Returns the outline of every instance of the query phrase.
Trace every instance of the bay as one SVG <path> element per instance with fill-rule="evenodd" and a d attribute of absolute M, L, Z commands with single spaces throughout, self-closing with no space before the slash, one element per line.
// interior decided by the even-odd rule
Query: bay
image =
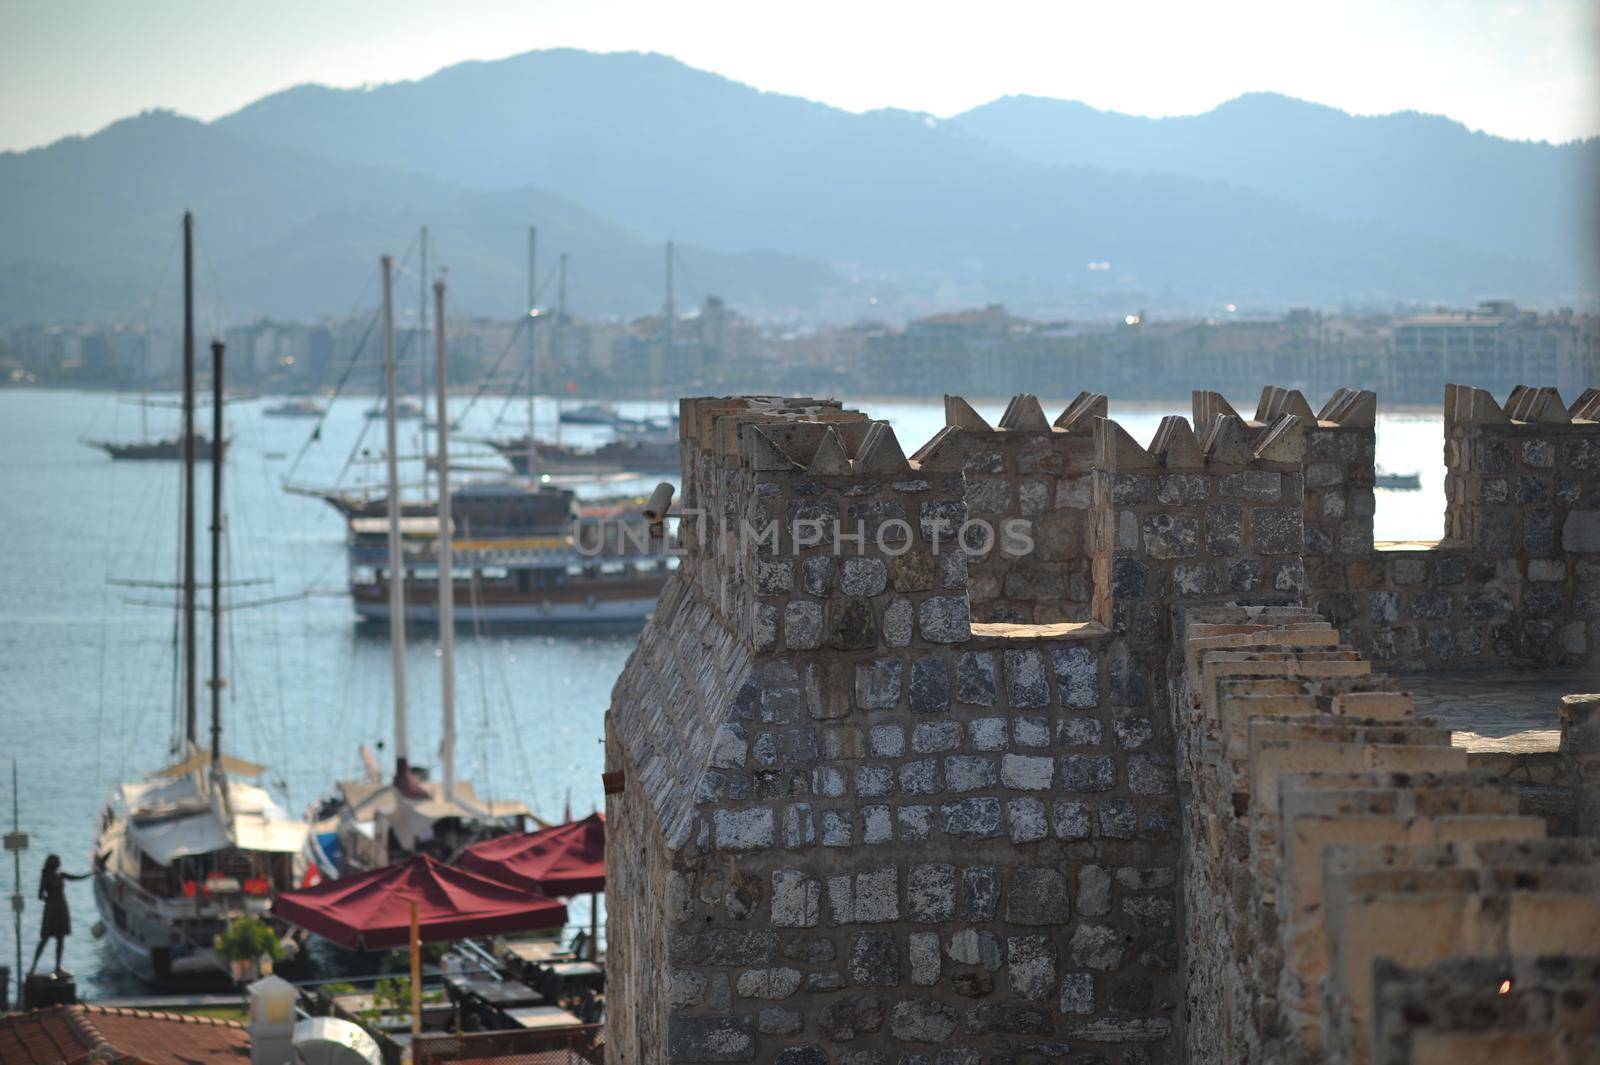
<path fill-rule="evenodd" d="M 0 536 L 8 561 L 0 570 L 0 760 L 18 759 L 22 825 L 34 838 L 23 863 L 24 967 L 31 957 L 41 913 L 33 895 L 44 856 L 59 852 L 69 872 L 88 871 L 94 827 L 110 787 L 166 763 L 178 700 L 172 591 L 112 586 L 108 577 L 171 582 L 177 573 L 179 464 L 114 461 L 83 443 L 89 438 L 122 439 L 175 433 L 178 414 L 169 408 L 143 409 L 107 393 L 0 389 Z M 264 417 L 265 400 L 228 405 L 225 571 L 227 579 L 269 581 L 230 589 L 224 631 L 224 746 L 229 752 L 270 766 L 265 781 L 289 810 L 299 814 L 335 780 L 360 774 L 359 747 L 382 749 L 393 728 L 388 631 L 357 624 L 345 593 L 344 523 L 319 500 L 284 493 L 285 478 L 307 486 L 381 481 L 382 421 L 364 417 L 371 398 L 336 400 L 317 441 L 309 442 L 313 421 Z M 603 716 L 638 629 L 548 631 L 463 629 L 457 635 L 458 776 L 473 781 L 480 795 L 523 800 L 542 818 L 559 819 L 568 801 L 577 817 L 602 806 Z M 1421 492 L 1378 492 L 1377 535 L 1381 540 L 1439 536 L 1443 514 L 1442 420 L 1434 415 L 1383 415 L 1379 423 L 1379 466 L 1422 473 Z M 65 954 L 85 998 L 138 993 L 89 931 L 97 916 L 88 881 L 68 886 L 76 929 Z M 424 629 L 406 640 L 413 761 L 432 764 L 439 739 L 439 674 L 435 634 Z M 498 469 L 505 463 L 471 438 L 524 431 L 522 401 L 452 399 L 452 415 L 463 421 L 453 452 L 459 465 Z M 908 455 L 943 425 L 940 403 L 872 401 L 853 405 L 890 421 Z M 1138 440 L 1149 441 L 1162 415 L 1182 408 L 1114 406 L 1113 413 Z M 584 495 L 647 491 L 654 481 L 632 480 L 584 488 Z M 199 469 L 201 572 L 209 501 L 209 467 Z M 402 452 L 421 455 L 421 422 L 402 422 Z M 604 429 L 568 426 L 561 431 L 567 443 L 600 443 Z M 556 405 L 542 398 L 536 415 L 542 435 L 554 431 Z M 618 403 L 629 416 L 662 415 L 665 403 Z M 0 923 L 0 965 L 14 958 L 11 923 Z M 402 480 L 419 482 L 422 463 L 408 458 Z M 981 414 L 996 422 L 1005 403 L 978 403 Z M 576 899 L 571 917 L 587 924 L 587 901 Z M 250 607 L 248 601 L 283 597 L 288 601 Z M 201 716 L 210 713 L 202 673 Z M 1067 402 L 1062 396 L 1045 404 L 1052 414 Z M 9 827 L 11 809 L 6 795 L 0 817 Z"/>

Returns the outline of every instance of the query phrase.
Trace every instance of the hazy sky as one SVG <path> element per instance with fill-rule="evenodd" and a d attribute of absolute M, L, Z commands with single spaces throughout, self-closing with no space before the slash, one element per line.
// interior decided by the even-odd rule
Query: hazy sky
<path fill-rule="evenodd" d="M 1446 114 L 1478 129 L 1516 138 L 1563 140 L 1600 133 L 1600 78 L 1595 74 L 1600 5 L 1592 0 L 1385 0 L 1226 2 L 941 0 L 80 0 L 0 0 L 0 149 L 31 147 L 157 106 L 210 120 L 272 91 L 308 81 L 344 86 L 417 78 L 452 63 L 556 46 L 662 52 L 763 89 L 808 97 L 852 110 L 894 106 L 948 115 L 1009 92 L 1079 99 L 1098 107 L 1148 115 L 1196 113 L 1247 90 L 1274 90 L 1366 114 L 1411 109 Z"/>

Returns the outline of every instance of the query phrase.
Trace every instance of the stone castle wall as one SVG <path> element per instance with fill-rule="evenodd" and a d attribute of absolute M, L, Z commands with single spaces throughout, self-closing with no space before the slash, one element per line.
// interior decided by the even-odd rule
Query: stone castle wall
<path fill-rule="evenodd" d="M 1450 744 L 1450 732 L 1415 716 L 1410 696 L 1396 691 L 1320 617 L 1302 608 L 1189 609 L 1174 653 L 1174 707 L 1184 739 L 1184 968 L 1189 1012 L 1187 1060 L 1280 1063 L 1489 1061 L 1511 1063 L 1593 1060 L 1600 1039 L 1600 840 L 1548 838 L 1545 819 L 1519 815 L 1516 793 L 1468 766 L 1468 754 Z"/>
<path fill-rule="evenodd" d="M 951 396 L 946 427 L 908 460 L 889 426 L 826 400 L 749 397 L 684 401 L 680 541 L 686 552 L 616 689 L 607 722 L 607 768 L 626 782 L 607 804 L 613 830 L 608 1055 L 618 1062 L 764 1061 L 901 1065 L 1067 1060 L 1153 1065 L 1225 1047 L 1279 1047 L 1277 986 L 1299 957 L 1244 955 L 1242 934 L 1274 943 L 1275 909 L 1208 848 L 1248 855 L 1252 837 L 1221 817 L 1241 793 L 1214 779 L 1219 749 L 1235 773 L 1250 753 L 1249 717 L 1194 717 L 1183 701 L 1194 688 L 1184 629 L 1198 610 L 1257 610 L 1243 629 L 1211 632 L 1269 663 L 1271 713 L 1312 714 L 1282 741 L 1418 747 L 1417 765 L 1454 773 L 1448 745 L 1421 725 L 1383 720 L 1369 656 L 1387 665 L 1534 660 L 1525 623 L 1558 616 L 1563 634 L 1588 607 L 1583 533 L 1557 537 L 1566 579 L 1553 613 L 1534 617 L 1520 592 L 1505 623 L 1523 635 L 1497 646 L 1491 620 L 1471 618 L 1495 574 L 1454 571 L 1467 546 L 1401 553 L 1372 550 L 1373 395 L 1340 391 L 1316 416 L 1294 391 L 1267 389 L 1254 419 L 1242 419 L 1215 395 L 1196 394 L 1196 425 L 1170 417 L 1147 449 L 1106 418 L 1104 397 L 1082 395 L 1051 426 L 1034 396 L 1017 396 L 996 428 Z M 1587 445 L 1598 427 L 1580 401 L 1562 432 Z M 1585 447 L 1570 444 L 1581 483 L 1568 512 L 1588 504 Z M 1311 1025 L 1304 993 L 1289 994 L 1295 1025 Z M 1295 676 L 1318 677 L 1315 691 L 1280 676 L 1292 650 Z M 1483 654 L 1461 658 L 1470 631 L 1481 631 Z M 1548 570 L 1517 559 L 1524 585 Z M 1007 532 L 1033 542 L 1035 550 L 1007 551 Z M 1251 998 L 1244 980 L 1274 990 Z M 1350 629 L 1345 647 L 1328 615 Z"/>

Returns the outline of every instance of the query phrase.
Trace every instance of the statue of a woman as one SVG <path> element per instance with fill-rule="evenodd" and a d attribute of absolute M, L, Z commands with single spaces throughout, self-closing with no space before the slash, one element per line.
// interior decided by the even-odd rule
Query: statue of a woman
<path fill-rule="evenodd" d="M 71 919 L 65 892 L 65 881 L 87 879 L 90 874 L 72 874 L 61 871 L 61 857 L 50 853 L 41 872 L 38 897 L 45 902 L 39 940 L 28 976 L 33 975 L 48 940 L 52 938 L 56 940 L 54 972 L 60 972 L 65 937 L 71 934 Z"/>

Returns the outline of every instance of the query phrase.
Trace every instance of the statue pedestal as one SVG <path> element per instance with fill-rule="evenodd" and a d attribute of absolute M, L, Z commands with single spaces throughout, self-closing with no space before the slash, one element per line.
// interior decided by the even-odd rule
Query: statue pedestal
<path fill-rule="evenodd" d="M 21 1007 L 25 1010 L 41 1009 L 61 1005 L 73 1004 L 77 1002 L 75 977 L 71 972 L 64 970 L 56 973 L 36 973 L 27 977 L 21 995 Z"/>

